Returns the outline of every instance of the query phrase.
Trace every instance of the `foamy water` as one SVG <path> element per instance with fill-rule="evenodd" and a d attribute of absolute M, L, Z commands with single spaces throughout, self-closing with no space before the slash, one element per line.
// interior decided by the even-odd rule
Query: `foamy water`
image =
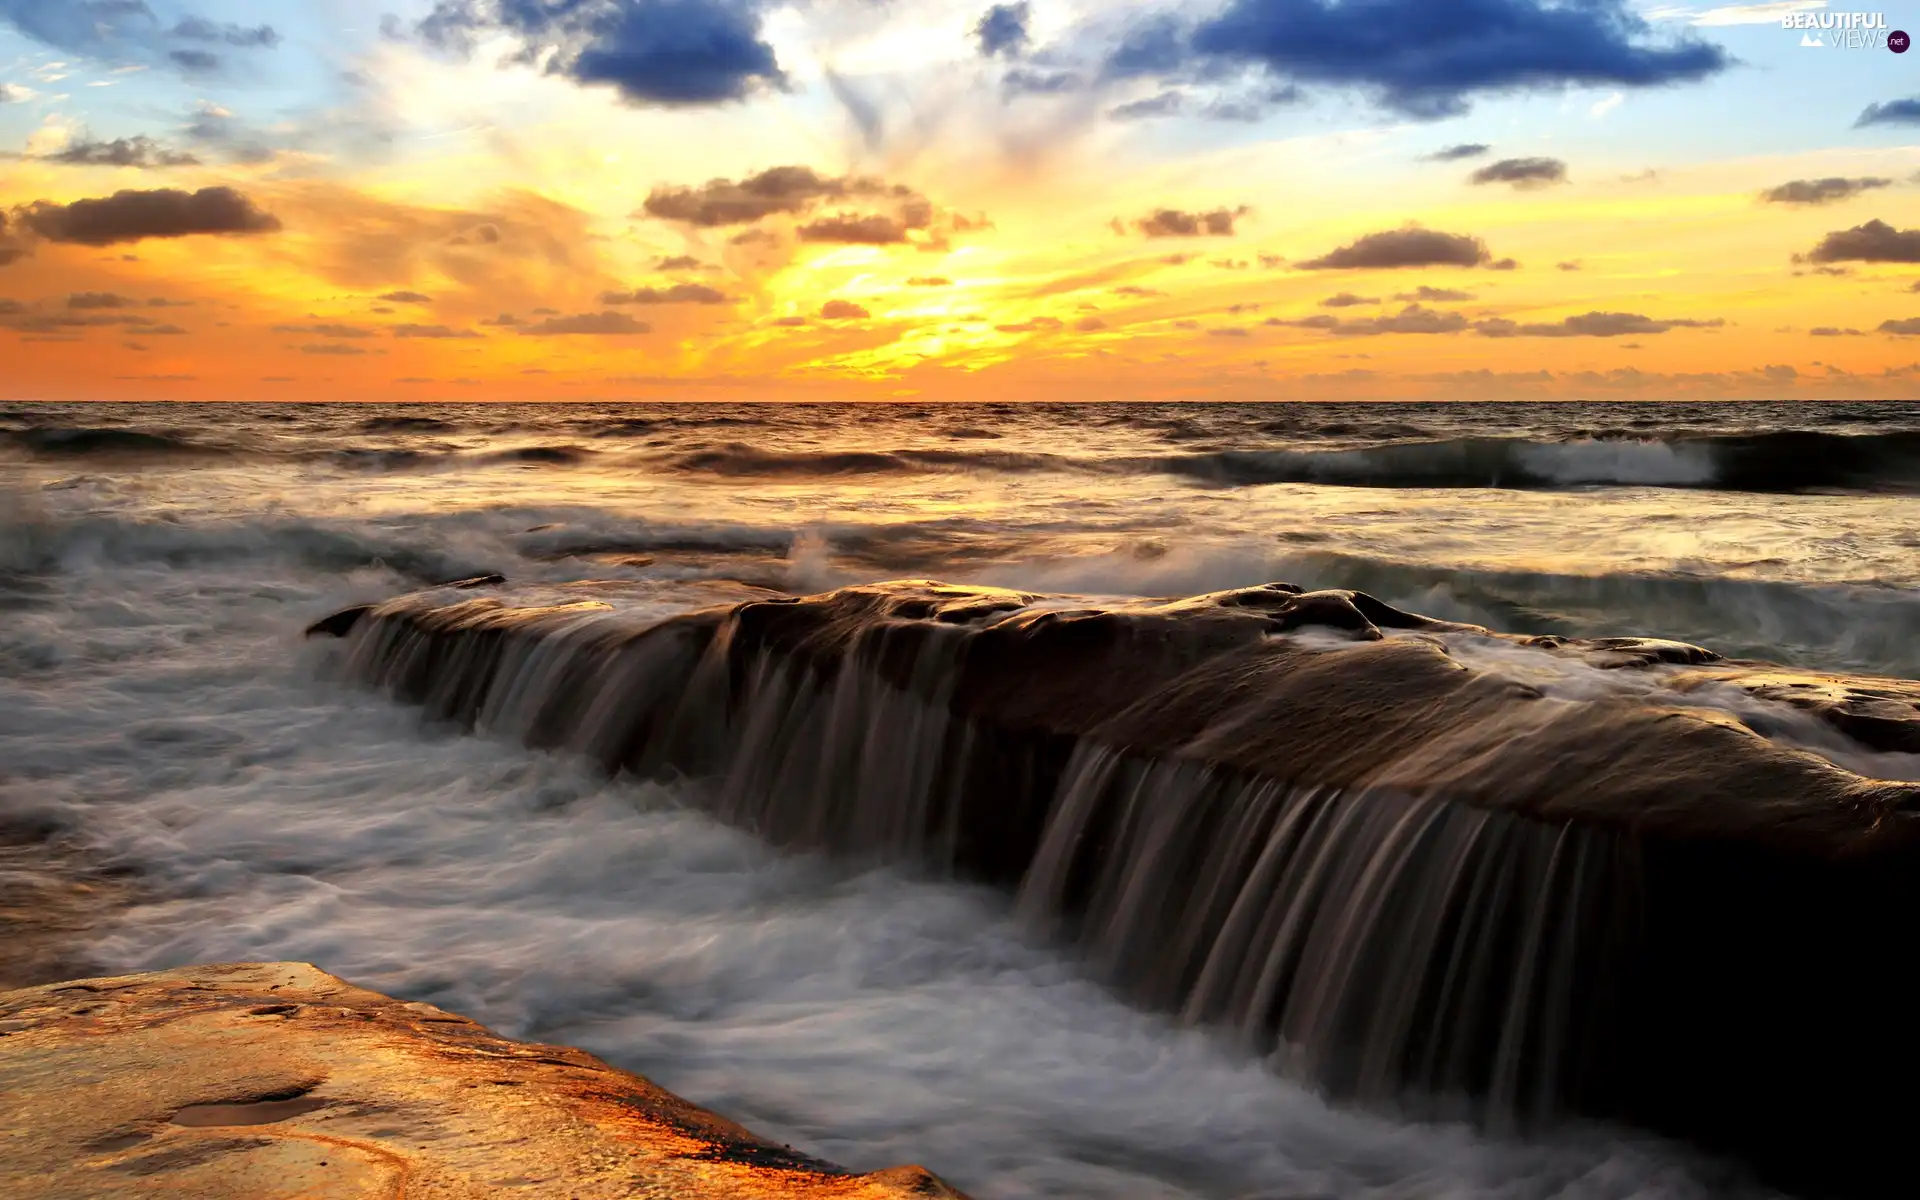
<path fill-rule="evenodd" d="M 1481 518 L 1418 495 L 1280 486 L 1231 508 L 1216 491 L 1160 481 L 1069 501 L 1067 486 L 944 476 L 875 493 L 756 486 L 725 497 L 644 474 L 556 485 L 537 464 L 409 486 L 324 467 L 33 463 L 0 497 L 0 812 L 51 815 L 99 857 L 137 870 L 145 897 L 90 948 L 106 970 L 139 970 L 207 960 L 304 959 L 372 988 L 457 1009 L 507 1033 L 581 1045 L 778 1140 L 860 1170 L 918 1161 L 979 1198 L 1698 1197 L 1741 1192 L 1719 1169 L 1638 1135 L 1591 1127 L 1520 1141 L 1334 1107 L 1222 1039 L 1123 1004 L 999 894 L 911 873 L 778 853 L 681 803 L 671 789 L 600 778 L 575 761 L 424 725 L 418 714 L 324 677 L 332 645 L 302 643 L 299 628 L 330 609 L 489 569 L 532 583 L 596 573 L 631 579 L 760 575 L 784 586 L 830 586 L 896 564 L 955 579 L 1118 593 L 1177 594 L 1274 579 L 1366 586 L 1415 609 L 1512 626 L 1515 612 L 1582 632 L 1696 633 L 1649 619 L 1662 610 L 1736 645 L 1783 649 L 1820 664 L 1902 666 L 1920 617 L 1901 558 L 1869 538 L 1890 497 L 1820 497 L 1853 524 L 1819 531 L 1765 497 L 1689 493 L 1683 502 L 1627 493 L 1606 501 L 1711 531 L 1771 530 L 1764 553 L 1722 554 L 1698 577 L 1625 546 L 1631 529 L 1577 548 L 1554 532 L 1559 497 L 1494 495 Z M 1867 559 L 1842 572 L 1814 562 L 1835 537 L 1858 538 Z"/>

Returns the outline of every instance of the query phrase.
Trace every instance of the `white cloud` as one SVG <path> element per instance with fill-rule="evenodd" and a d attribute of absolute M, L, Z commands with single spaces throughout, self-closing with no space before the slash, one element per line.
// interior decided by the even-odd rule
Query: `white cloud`
<path fill-rule="evenodd" d="M 1624 102 L 1624 94 L 1619 91 L 1614 91 L 1604 98 L 1592 105 L 1590 109 L 1591 116 L 1597 119 L 1603 118 Z"/>
<path fill-rule="evenodd" d="M 1780 25 L 1784 17 L 1794 13 L 1820 10 L 1828 7 L 1827 0 L 1776 0 L 1768 3 L 1717 6 L 1693 16 L 1689 23 L 1697 27 L 1718 27 L 1748 25 Z"/>

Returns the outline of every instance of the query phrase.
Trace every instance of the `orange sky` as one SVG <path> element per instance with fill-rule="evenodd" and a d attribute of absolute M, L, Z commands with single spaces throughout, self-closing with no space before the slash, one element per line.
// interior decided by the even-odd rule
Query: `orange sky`
<path fill-rule="evenodd" d="M 22 39 L 0 125 L 18 150 L 0 174 L 0 258 L 0 393 L 18 399 L 559 399 L 762 398 L 1090 399 L 1916 397 L 1920 382 L 1920 266 L 1882 253 L 1799 262 L 1831 235 L 1880 221 L 1914 239 L 1920 148 L 1899 133 L 1811 147 L 1793 136 L 1665 138 L 1640 95 L 1611 90 L 1490 101 L 1443 125 L 1350 106 L 1270 128 L 1150 128 L 1081 111 L 1011 109 L 942 38 L 965 48 L 967 27 L 927 19 L 840 49 L 808 82 L 797 66 L 786 90 L 707 107 L 652 106 L 531 69 L 382 42 L 351 59 L 371 95 L 271 124 L 248 112 L 237 84 L 166 125 L 132 127 L 113 68 Z M 141 224 L 88 235 L 61 206 L 130 191 L 233 189 L 254 227 L 137 237 Z M 1310 266 L 1330 253 L 1414 225 L 1485 249 L 1478 265 Z M 921 52 L 938 62 L 910 87 L 909 114 L 877 137 L 833 85 L 866 70 L 870 96 L 898 111 L 900 80 L 875 64 Z M 192 165 L 74 163 L 81 147 L 150 130 L 155 146 L 193 149 Z M 383 149 L 334 144 L 315 132 L 375 112 L 387 121 Z M 1768 189 L 1823 178 L 1870 182 L 1814 204 L 1763 200 Z M 1563 178 L 1473 184 L 1476 168 L 1547 158 Z M 1667 110 L 1715 112 L 1710 86 L 1656 93 Z M 216 155 L 209 128 L 249 128 L 266 148 Z M 797 188 L 740 188 L 759 172 L 793 165 L 814 173 Z M 1432 151 L 1462 141 L 1489 143 L 1486 154 L 1436 163 Z"/>

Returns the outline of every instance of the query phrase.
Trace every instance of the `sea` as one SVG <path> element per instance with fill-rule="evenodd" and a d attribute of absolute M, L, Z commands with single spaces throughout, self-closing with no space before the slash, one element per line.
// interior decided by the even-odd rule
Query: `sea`
<path fill-rule="evenodd" d="M 76 935 L 95 974 L 212 961 L 303 960 L 373 989 L 461 1011 L 511 1036 L 579 1045 L 779 1142 L 860 1171 L 915 1161 L 981 1200 L 1081 1197 L 1169 1200 L 1767 1196 L 1735 1167 L 1632 1130 L 1577 1123 L 1511 1136 L 1336 1103 L 1216 1032 L 1128 1005 L 1006 896 L 913 864 L 854 862 L 775 849 L 704 814 L 673 784 L 604 777 L 583 761 L 436 724 L 329 669 L 341 646 L 301 630 L 333 610 L 490 572 L 524 585 L 613 578 L 685 605 L 688 580 L 734 580 L 801 594 L 883 579 L 924 578 L 1096 596 L 1182 596 L 1265 582 L 1363 590 L 1404 609 L 1515 633 L 1670 636 L 1725 654 L 1854 673 L 1920 677 L 1920 404 L 676 404 L 0 404 L 0 823 L 113 880 L 119 898 Z M 0 860 L 0 871 L 33 871 L 32 854 Z"/>

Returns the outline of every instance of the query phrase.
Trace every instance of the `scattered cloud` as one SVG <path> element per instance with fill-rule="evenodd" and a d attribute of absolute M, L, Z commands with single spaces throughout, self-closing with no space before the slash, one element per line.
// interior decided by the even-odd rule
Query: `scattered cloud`
<path fill-rule="evenodd" d="M 441 324 L 420 324 L 404 323 L 389 327 L 392 335 L 397 338 L 414 339 L 472 339 L 482 335 L 470 330 L 455 329 Z"/>
<path fill-rule="evenodd" d="M 1462 290 L 1421 285 L 1410 292 L 1397 293 L 1393 298 L 1400 301 L 1431 302 L 1460 302 L 1471 301 L 1477 298 L 1475 294 Z"/>
<path fill-rule="evenodd" d="M 1797 205 L 1822 205 L 1844 201 L 1867 191 L 1891 186 L 1894 180 L 1875 177 L 1850 178 L 1828 177 L 1819 179 L 1795 180 L 1763 191 L 1759 196 L 1763 202 Z"/>
<path fill-rule="evenodd" d="M 78 200 L 66 205 L 39 201 L 19 211 L 20 222 L 34 233 L 51 242 L 101 246 L 150 238 L 170 238 L 197 235 L 253 234 L 280 231 L 282 222 L 230 187 L 208 187 L 192 193 L 173 189 L 120 191 L 107 198 Z"/>
<path fill-rule="evenodd" d="M 1555 264 L 1557 270 L 1565 272 L 1572 272 L 1582 270 L 1582 264 L 1576 260 L 1564 260 Z"/>
<path fill-rule="evenodd" d="M 1883 322 L 1878 328 L 1880 332 L 1904 336 L 1920 336 L 1920 317 L 1903 319 L 1891 319 Z"/>
<path fill-rule="evenodd" d="M 379 295 L 377 299 L 389 303 L 427 305 L 434 303 L 432 297 L 419 292 L 402 290 L 390 292 Z"/>
<path fill-rule="evenodd" d="M 656 265 L 656 269 L 663 271 L 688 270 L 702 269 L 704 265 L 697 257 L 688 255 L 662 257 Z"/>
<path fill-rule="evenodd" d="M 1724 319 L 1657 319 L 1633 313 L 1595 311 L 1549 323 L 1517 323 L 1500 317 L 1476 322 L 1475 329 L 1485 337 L 1606 337 L 1657 334 L 1676 328 L 1718 328 L 1725 324 Z"/>
<path fill-rule="evenodd" d="M 1876 219 L 1850 229 L 1828 233 L 1805 258 L 1814 263 L 1831 263 L 1847 261 L 1902 263 L 1920 263 L 1920 229 L 1898 230 L 1883 221 Z"/>
<path fill-rule="evenodd" d="M 801 241 L 853 245 L 891 245 L 907 242 L 907 227 L 899 220 L 883 214 L 856 214 L 843 212 L 801 225 L 796 231 Z"/>
<path fill-rule="evenodd" d="M 690 304 L 714 305 L 727 303 L 730 299 L 724 292 L 707 285 L 691 283 L 679 283 L 666 288 L 644 287 L 624 292 L 612 291 L 601 294 L 600 302 L 609 305 L 645 305 Z"/>
<path fill-rule="evenodd" d="M 1870 104 L 1853 123 L 1856 128 L 1878 125 L 1900 124 L 1905 125 L 1920 124 L 1920 95 L 1881 103 Z"/>
<path fill-rule="evenodd" d="M 522 334 L 529 336 L 631 336 L 651 333 L 651 326 L 623 313 L 604 312 L 550 317 L 538 323 L 521 329 Z"/>
<path fill-rule="evenodd" d="M 170 150 L 144 134 L 107 141 L 100 141 L 83 138 L 72 141 L 56 152 L 43 156 L 45 160 L 64 164 L 155 169 L 199 165 L 200 160 L 192 154 Z"/>
<path fill-rule="evenodd" d="M 1351 292 L 1341 292 L 1318 301 L 1321 307 L 1336 308 L 1375 304 L 1379 303 L 1379 299 L 1375 297 L 1364 297 Z"/>
<path fill-rule="evenodd" d="M 281 36 L 274 28 L 265 24 L 249 27 L 232 24 L 218 24 L 199 17 L 187 17 L 176 24 L 169 32 L 170 36 L 178 39 L 222 44 L 238 48 L 274 48 L 282 41 Z"/>
<path fill-rule="evenodd" d="M 1567 166 L 1562 160 L 1546 157 L 1520 157 L 1500 160 L 1477 170 L 1469 177 L 1469 182 L 1476 185 L 1507 183 L 1518 189 L 1535 189 L 1565 182 L 1567 178 Z"/>
<path fill-rule="evenodd" d="M 342 339 L 363 339 L 375 336 L 375 330 L 363 327 L 338 323 L 317 323 L 315 324 L 283 324 L 274 326 L 272 331 L 276 333 Z"/>
<path fill-rule="evenodd" d="M 427 44 L 466 54 L 493 35 L 503 33 L 519 39 L 523 48 L 507 62 L 540 65 L 546 72 L 585 85 L 611 85 L 628 104 L 673 107 L 711 105 L 742 99 L 759 89 L 787 83 L 774 51 L 761 35 L 762 7 L 728 0 L 567 0 L 551 3 L 522 0 L 440 0 L 414 30 Z"/>
<path fill-rule="evenodd" d="M 952 280 L 943 276 L 913 276 L 906 280 L 907 286 L 934 288 L 952 286 Z"/>
<path fill-rule="evenodd" d="M 220 56 L 208 51 L 199 49 L 177 49 L 169 52 L 167 57 L 173 64 L 189 74 L 205 74 L 218 71 L 222 64 Z"/>
<path fill-rule="evenodd" d="M 140 302 L 134 298 L 106 292 L 81 292 L 69 295 L 66 302 L 69 309 L 82 310 L 119 309 L 139 306 Z"/>
<path fill-rule="evenodd" d="M 1302 269 L 1386 269 L 1437 266 L 1477 267 L 1489 264 L 1490 253 L 1482 239 L 1411 226 L 1406 228 L 1369 234 L 1317 258 L 1298 263 Z"/>
<path fill-rule="evenodd" d="M 1490 152 L 1492 146 L 1482 143 L 1461 143 L 1448 146 L 1424 156 L 1425 161 L 1446 162 L 1460 161 L 1482 156 Z"/>
<path fill-rule="evenodd" d="M 1826 326 L 1812 328 L 1808 331 L 1810 336 L 1819 337 L 1864 336 L 1863 331 L 1852 328 L 1843 328 Z"/>
<path fill-rule="evenodd" d="M 870 312 L 862 306 L 854 302 L 842 299 L 834 299 L 826 302 L 820 310 L 820 316 L 825 319 L 836 320 L 864 319 L 871 316 Z"/>
<path fill-rule="evenodd" d="M 980 55 L 986 57 L 1004 56 L 1011 58 L 1021 55 L 1030 45 L 1029 25 L 1031 18 L 1031 5 L 1024 0 L 1017 3 L 996 4 L 989 8 L 973 29 Z"/>
<path fill-rule="evenodd" d="M 1168 208 L 1158 209 L 1147 216 L 1134 221 L 1133 226 L 1149 238 L 1221 236 L 1234 236 L 1236 221 L 1251 211 L 1245 205 L 1232 209 L 1222 208 L 1201 212 L 1190 212 Z"/>
<path fill-rule="evenodd" d="M 313 356 L 362 356 L 368 352 L 359 346 L 337 342 L 333 343 L 307 344 L 300 347 L 301 354 Z"/>

